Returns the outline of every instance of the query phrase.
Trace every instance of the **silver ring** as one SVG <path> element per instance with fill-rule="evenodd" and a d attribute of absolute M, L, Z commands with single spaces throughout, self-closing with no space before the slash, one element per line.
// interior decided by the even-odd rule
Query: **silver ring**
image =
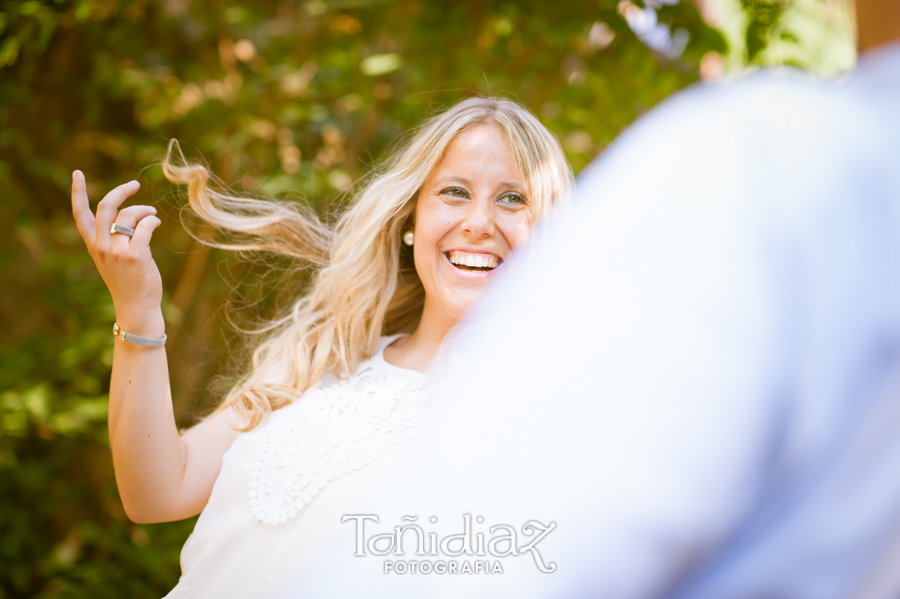
<path fill-rule="evenodd" d="M 126 227 L 113 223 L 110 230 L 110 233 L 113 234 L 119 233 L 132 237 L 136 229 Z"/>

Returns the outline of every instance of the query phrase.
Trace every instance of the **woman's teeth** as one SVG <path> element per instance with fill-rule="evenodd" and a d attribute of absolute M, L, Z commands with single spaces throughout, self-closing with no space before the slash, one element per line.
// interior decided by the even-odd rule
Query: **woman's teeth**
<path fill-rule="evenodd" d="M 493 270 L 499 263 L 499 259 L 494 256 L 485 254 L 473 254 L 465 252 L 455 251 L 451 251 L 448 256 L 451 263 L 459 267 L 467 267 L 464 269 Z"/>

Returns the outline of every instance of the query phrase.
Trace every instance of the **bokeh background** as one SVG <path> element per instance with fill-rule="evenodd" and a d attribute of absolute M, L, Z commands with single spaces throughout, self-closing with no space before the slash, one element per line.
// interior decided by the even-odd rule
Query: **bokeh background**
<path fill-rule="evenodd" d="M 179 426 L 188 427 L 216 402 L 243 364 L 245 340 L 237 330 L 271 314 L 293 289 L 283 276 L 286 264 L 209 249 L 195 239 L 210 234 L 182 214 L 183 196 L 163 179 L 159 163 L 169 139 L 179 138 L 189 159 L 206 161 L 224 184 L 236 191 L 309 202 L 328 219 L 339 211 L 350 187 L 380 160 L 396 138 L 436 111 L 472 94 L 494 93 L 523 101 L 559 137 L 577 173 L 623 129 L 669 95 L 689 85 L 740 76 L 762 65 L 785 65 L 837 77 L 854 66 L 852 17 L 838 0 L 526 0 L 248 0 L 228 3 L 221 0 L 31 0 L 0 3 L 0 597 L 162 597 L 179 577 L 178 554 L 195 521 L 136 526 L 126 518 L 115 487 L 106 424 L 114 315 L 111 301 L 72 223 L 69 193 L 73 169 L 84 170 L 93 203 L 114 186 L 137 177 L 143 184 L 135 202 L 155 204 L 163 221 L 151 248 L 163 274 L 172 389 Z"/>

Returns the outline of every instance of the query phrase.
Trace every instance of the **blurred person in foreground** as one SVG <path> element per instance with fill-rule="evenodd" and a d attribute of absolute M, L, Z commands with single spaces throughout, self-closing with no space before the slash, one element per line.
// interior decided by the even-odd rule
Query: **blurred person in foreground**
<path fill-rule="evenodd" d="M 765 72 L 721 85 L 703 85 L 673 98 L 629 129 L 581 178 L 570 215 L 537 231 L 532 242 L 479 304 L 445 365 L 455 382 L 435 403 L 433 415 L 388 490 L 359 501 L 360 511 L 344 515 L 344 535 L 322 550 L 317 576 L 299 579 L 292 597 L 550 597 L 738 599 L 900 598 L 900 1 L 858 0 L 860 57 L 857 72 L 842 82 L 820 82 L 798 72 Z"/>

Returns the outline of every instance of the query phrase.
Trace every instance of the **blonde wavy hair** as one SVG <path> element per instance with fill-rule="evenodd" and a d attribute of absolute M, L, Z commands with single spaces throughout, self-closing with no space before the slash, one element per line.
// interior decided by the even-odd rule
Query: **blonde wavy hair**
<path fill-rule="evenodd" d="M 457 135 L 471 127 L 484 124 L 497 126 L 505 135 L 525 184 L 535 223 L 547 215 L 552 204 L 569 196 L 574 175 L 556 138 L 524 107 L 508 99 L 476 97 L 463 100 L 420 125 L 381 166 L 369 174 L 332 230 L 301 203 L 240 197 L 210 188 L 210 173 L 204 166 L 188 163 L 173 139 L 163 162 L 164 175 L 173 183 L 187 185 L 188 206 L 197 216 L 225 234 L 227 241 L 203 241 L 211 246 L 242 251 L 267 252 L 295 259 L 303 267 L 314 264 L 310 290 L 293 304 L 289 312 L 255 332 L 266 335 L 252 353 L 252 368 L 236 384 L 213 413 L 232 407 L 246 425 L 242 430 L 254 429 L 271 411 L 284 407 L 315 384 L 325 372 L 347 375 L 375 353 L 380 336 L 414 331 L 422 315 L 425 293 L 412 261 L 412 253 L 401 242 L 401 237 L 411 222 L 419 191 Z"/>

